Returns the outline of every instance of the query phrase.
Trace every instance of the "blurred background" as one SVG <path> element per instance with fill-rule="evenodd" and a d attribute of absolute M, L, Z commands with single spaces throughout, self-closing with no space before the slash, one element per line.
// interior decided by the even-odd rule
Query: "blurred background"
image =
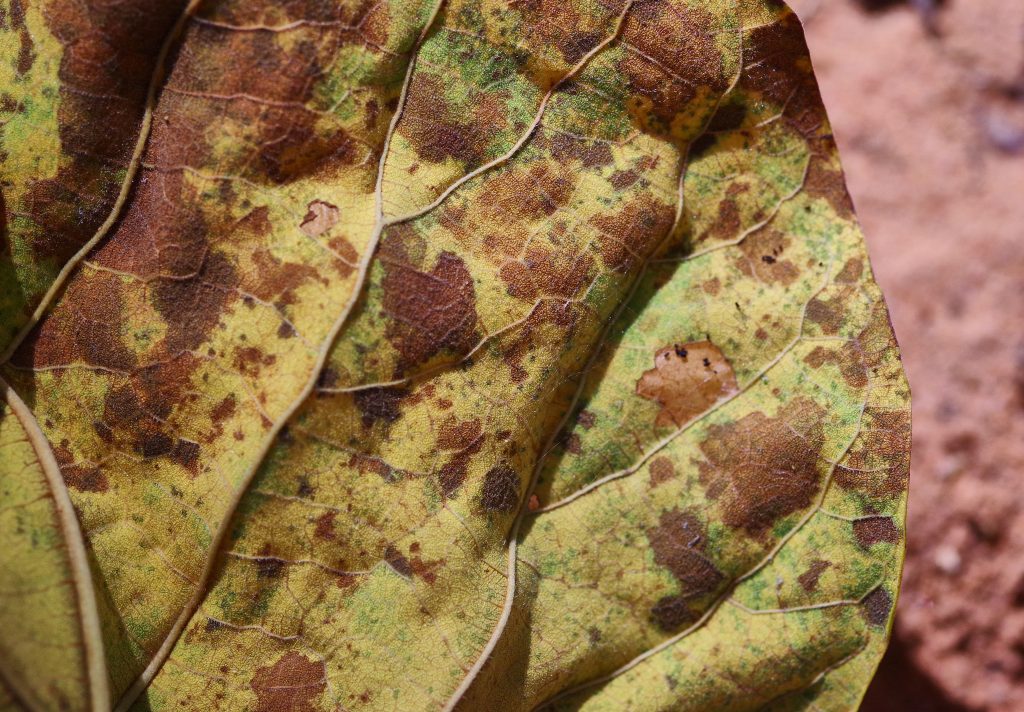
<path fill-rule="evenodd" d="M 811 54 L 847 172 L 848 183 L 864 228 L 877 277 L 886 295 L 913 392 L 914 439 L 908 527 L 908 556 L 892 645 L 865 702 L 863 712 L 1019 712 L 1024 710 L 1024 0 L 789 0 L 805 24 Z"/>

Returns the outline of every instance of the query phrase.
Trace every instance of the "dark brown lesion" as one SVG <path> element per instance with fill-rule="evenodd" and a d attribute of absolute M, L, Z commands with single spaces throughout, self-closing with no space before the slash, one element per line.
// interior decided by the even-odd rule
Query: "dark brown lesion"
<path fill-rule="evenodd" d="M 822 574 L 832 566 L 832 562 L 820 559 L 815 559 L 803 573 L 798 576 L 798 582 L 803 590 L 808 593 L 814 592 L 817 589 L 819 580 Z"/>
<path fill-rule="evenodd" d="M 315 712 L 319 708 L 315 701 L 325 691 L 327 683 L 325 662 L 319 661 L 315 662 L 295 651 L 288 651 L 272 665 L 258 668 L 249 684 L 258 699 L 254 712 L 280 712 L 284 710 L 291 712 Z"/>
<path fill-rule="evenodd" d="M 491 468 L 485 475 L 481 498 L 481 504 L 486 511 L 508 513 L 513 512 L 517 509 L 519 501 L 520 478 L 516 471 L 508 464 L 502 463 Z"/>
<path fill-rule="evenodd" d="M 825 444 L 824 409 L 809 399 L 800 398 L 783 407 L 776 416 L 770 417 L 756 411 L 732 423 L 711 425 L 700 447 L 706 460 L 698 463 L 700 480 L 705 487 L 708 498 L 721 506 L 723 523 L 757 538 L 766 536 L 780 519 L 811 506 L 822 486 L 826 470 L 820 464 L 821 451 Z"/>
<path fill-rule="evenodd" d="M 451 416 L 441 426 L 437 439 L 437 446 L 442 452 L 451 453 L 448 459 L 438 472 L 438 481 L 442 494 L 449 498 L 455 496 L 467 477 L 469 464 L 472 457 L 481 451 L 487 436 L 479 419 L 475 418 L 463 421 Z"/>
<path fill-rule="evenodd" d="M 620 207 L 614 214 L 592 216 L 590 222 L 598 231 L 598 239 L 602 260 L 608 268 L 623 273 L 630 272 L 652 252 L 666 236 L 674 223 L 675 214 L 672 207 L 647 195 L 642 195 Z"/>
<path fill-rule="evenodd" d="M 674 630 L 685 624 L 694 622 L 702 612 L 699 606 L 700 599 L 721 589 L 726 581 L 725 577 L 707 556 L 707 534 L 702 522 L 692 513 L 675 509 L 661 513 L 658 525 L 647 531 L 647 537 L 653 551 L 655 562 L 669 571 L 679 584 L 679 593 L 662 597 L 651 609 L 652 619 L 664 630 Z"/>
<path fill-rule="evenodd" d="M 58 109 L 58 132 L 64 161 L 56 176 L 31 183 L 23 204 L 10 208 L 31 221 L 26 237 L 38 262 L 60 267 L 93 235 L 108 216 L 121 189 L 120 173 L 127 167 L 135 147 L 159 51 L 186 3 L 182 0 L 154 4 L 140 0 L 115 3 L 49 1 L 45 14 L 48 27 L 64 48 L 58 73 L 61 85 Z"/>
<path fill-rule="evenodd" d="M 892 517 L 884 516 L 872 516 L 857 520 L 852 523 L 853 532 L 859 546 L 864 549 L 869 549 L 875 544 L 882 542 L 894 544 L 900 541 L 900 533 Z"/>
<path fill-rule="evenodd" d="M 462 258 L 448 251 L 442 252 L 429 270 L 424 270 L 406 255 L 403 249 L 392 240 L 382 247 L 381 257 L 385 272 L 382 282 L 383 296 L 382 312 L 387 318 L 386 334 L 400 356 L 394 372 L 396 377 L 406 374 L 411 368 L 425 363 L 441 353 L 465 356 L 478 341 L 475 286 L 473 278 Z"/>
<path fill-rule="evenodd" d="M 729 80 L 724 76 L 722 51 L 717 46 L 714 32 L 716 21 L 708 12 L 698 8 L 681 8 L 667 3 L 637 2 L 628 15 L 622 34 L 622 43 L 626 51 L 621 67 L 632 94 L 629 107 L 635 122 L 646 131 L 656 134 L 670 135 L 673 122 L 677 117 L 691 110 L 699 87 L 707 87 L 718 93 L 727 90 Z"/>
<path fill-rule="evenodd" d="M 884 627 L 887 623 L 894 603 L 892 596 L 885 588 L 880 586 L 868 594 L 861 602 L 861 611 L 868 623 L 877 627 Z"/>

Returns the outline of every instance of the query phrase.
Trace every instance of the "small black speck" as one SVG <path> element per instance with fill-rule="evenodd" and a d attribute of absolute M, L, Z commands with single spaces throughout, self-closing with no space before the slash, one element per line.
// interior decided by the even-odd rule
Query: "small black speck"
<path fill-rule="evenodd" d="M 710 367 L 710 361 L 708 358 L 704 358 L 703 361 L 703 365 L 706 367 Z"/>
<path fill-rule="evenodd" d="M 776 262 L 776 258 L 774 256 L 770 255 L 765 255 L 761 258 L 764 263 L 769 264 L 773 264 Z"/>
<path fill-rule="evenodd" d="M 680 347 L 679 345 L 675 345 L 674 349 L 676 354 L 680 358 L 684 359 L 688 356 L 688 351 L 684 348 Z"/>

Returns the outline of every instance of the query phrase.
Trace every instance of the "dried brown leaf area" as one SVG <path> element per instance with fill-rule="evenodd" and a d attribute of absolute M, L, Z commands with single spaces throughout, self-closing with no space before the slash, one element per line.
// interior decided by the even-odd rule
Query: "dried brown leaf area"
<path fill-rule="evenodd" d="M 71 496 L 76 525 L 54 531 L 56 551 L 84 542 L 107 663 L 69 694 L 69 708 L 90 708 L 90 692 L 109 684 L 119 708 L 182 709 L 665 709 L 848 709 L 856 704 L 884 647 L 900 570 L 909 424 L 908 395 L 881 295 L 872 281 L 798 23 L 784 6 L 770 1 L 442 2 L 208 2 L 183 4 L 134 54 L 121 54 L 101 7 L 55 0 L 9 3 L 1 27 L 7 47 L 31 45 L 32 67 L 3 79 L 17 121 L 4 125 L 5 297 L 12 314 L 5 374 L 49 445 L 52 487 Z M 28 210 L 38 183 L 49 180 L 73 193 L 77 180 L 97 191 L 110 210 L 48 263 L 29 257 L 35 234 L 55 234 Z M 68 64 L 98 35 L 107 64 L 152 67 L 101 97 L 138 108 L 108 127 L 68 98 L 78 88 Z M 63 136 L 87 123 L 126 151 L 128 162 L 74 163 L 97 151 Z M 12 704 L 49 685 L 44 675 L 24 673 L 8 689 Z M 44 139 L 56 148 L 57 164 L 26 159 Z M 12 609 L 56 607 L 40 596 L 10 597 Z M 125 2 L 119 23 L 141 13 Z M 87 630 L 72 616 L 65 636 Z M 36 671 L 56 665 L 44 650 Z"/>
<path fill-rule="evenodd" d="M 675 345 L 659 350 L 654 356 L 655 367 L 645 372 L 637 383 L 636 392 L 640 397 L 655 401 L 663 407 L 654 423 L 659 426 L 681 425 L 705 411 L 721 398 L 734 394 L 737 388 L 735 376 L 730 365 L 719 348 L 709 341 L 681 345 Z"/>

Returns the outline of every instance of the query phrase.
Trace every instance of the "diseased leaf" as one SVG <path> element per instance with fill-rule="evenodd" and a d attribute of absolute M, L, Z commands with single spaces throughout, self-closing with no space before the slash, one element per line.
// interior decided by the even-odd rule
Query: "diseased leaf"
<path fill-rule="evenodd" d="M 0 569 L 5 573 L 0 584 L 0 692 L 0 709 L 55 710 L 89 710 L 109 705 L 101 635 L 89 565 L 78 524 L 58 468 L 42 433 L 38 430 L 25 403 L 1 380 L 3 400 L 0 404 L 0 531 L 4 546 L 0 550 Z"/>
<path fill-rule="evenodd" d="M 901 568 L 909 426 L 908 393 L 882 298 L 874 285 L 798 22 L 774 0 L 633 0 L 505 2 L 418 0 L 164 3 L 159 18 L 124 2 L 115 21 L 105 3 L 11 1 L 2 30 L 35 53 L 34 74 L 0 75 L 11 105 L 38 108 L 4 127 L 7 265 L 1 278 L 11 352 L 3 374 L 32 409 L 74 502 L 96 579 L 109 678 L 119 709 L 499 709 L 854 709 L 885 646 Z M 94 208 L 73 230 L 24 220 L 40 180 Z M 117 86 L 93 93 L 132 108 L 106 132 L 100 110 L 75 103 L 83 57 L 102 62 Z M 58 602 L 4 595 L 8 611 L 57 610 Z M 110 138 L 115 154 L 64 139 L 74 131 Z M 43 258 L 29 249 L 42 235 L 74 245 Z M 67 616 L 50 621 L 67 638 L 84 630 Z M 46 210 L 70 221 L 71 207 L 53 202 Z M 66 694 L 88 707 L 82 686 Z"/>

